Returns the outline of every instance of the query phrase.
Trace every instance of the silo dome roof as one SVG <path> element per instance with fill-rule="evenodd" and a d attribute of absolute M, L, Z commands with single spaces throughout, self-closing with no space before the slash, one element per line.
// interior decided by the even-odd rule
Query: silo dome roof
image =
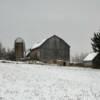
<path fill-rule="evenodd" d="M 15 43 L 24 43 L 24 40 L 20 37 L 18 37 L 15 41 Z"/>

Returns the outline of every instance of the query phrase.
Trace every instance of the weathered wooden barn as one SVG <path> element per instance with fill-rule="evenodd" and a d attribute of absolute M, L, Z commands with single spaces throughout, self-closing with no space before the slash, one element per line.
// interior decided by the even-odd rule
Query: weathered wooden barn
<path fill-rule="evenodd" d="M 58 63 L 62 64 L 62 62 L 64 66 L 66 63 L 68 64 L 70 60 L 70 47 L 64 40 L 59 37 L 55 35 L 54 35 L 50 37 L 41 42 L 42 43 L 35 44 L 28 54 L 27 57 L 30 57 L 30 59 L 38 60 L 46 63 Z"/>

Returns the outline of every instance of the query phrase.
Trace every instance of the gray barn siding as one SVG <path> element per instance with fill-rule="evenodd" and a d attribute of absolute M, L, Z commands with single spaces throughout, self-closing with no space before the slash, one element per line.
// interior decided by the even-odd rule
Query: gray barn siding
<path fill-rule="evenodd" d="M 70 48 L 68 44 L 64 42 L 65 41 L 56 36 L 54 36 L 50 38 L 45 41 L 46 42 L 42 44 L 40 48 L 40 60 L 44 61 L 51 60 L 59 60 L 57 59 L 65 60 L 69 61 L 70 59 L 70 49 L 69 51 Z"/>
<path fill-rule="evenodd" d="M 54 61 L 61 60 L 69 62 L 70 60 L 70 46 L 63 40 L 57 36 L 53 35 L 55 36 L 53 36 L 45 41 L 42 45 L 36 48 L 32 49 L 32 50 L 29 55 L 31 57 L 29 58 L 35 59 L 36 58 L 41 61 L 45 62 Z"/>
<path fill-rule="evenodd" d="M 29 55 L 31 59 L 36 60 L 40 60 L 40 49 L 38 47 L 37 49 L 33 49 L 30 54 L 31 55 Z"/>

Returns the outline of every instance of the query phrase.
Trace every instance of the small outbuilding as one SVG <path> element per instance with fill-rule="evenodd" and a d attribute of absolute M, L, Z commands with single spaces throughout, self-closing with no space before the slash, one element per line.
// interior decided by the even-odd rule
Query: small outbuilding
<path fill-rule="evenodd" d="M 91 67 L 96 67 L 100 66 L 100 54 L 98 52 L 95 52 L 88 54 L 86 58 L 85 56 L 85 59 L 83 61 L 84 66 Z"/>

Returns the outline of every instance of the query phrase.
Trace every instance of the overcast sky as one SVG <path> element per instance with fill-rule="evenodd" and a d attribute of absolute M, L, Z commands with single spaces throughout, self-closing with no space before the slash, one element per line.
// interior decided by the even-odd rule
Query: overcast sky
<path fill-rule="evenodd" d="M 14 41 L 17 37 L 21 37 L 25 40 L 26 46 L 27 49 L 32 47 L 34 43 L 42 40 L 52 34 L 56 34 L 57 35 L 66 41 L 71 47 L 71 54 L 75 54 L 83 52 L 90 52 L 92 51 L 91 46 L 91 42 L 90 38 L 92 37 L 94 32 L 97 32 L 100 28 L 100 0 L 0 0 L 0 40 L 6 48 L 13 48 L 14 42 Z"/>

